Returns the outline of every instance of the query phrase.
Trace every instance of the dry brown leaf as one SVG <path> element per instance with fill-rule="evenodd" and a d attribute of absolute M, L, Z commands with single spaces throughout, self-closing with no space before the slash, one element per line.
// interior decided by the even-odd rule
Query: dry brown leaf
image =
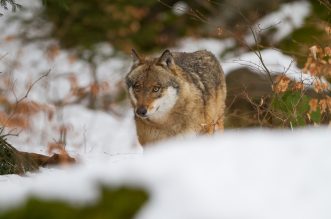
<path fill-rule="evenodd" d="M 5 42 L 9 42 L 13 41 L 16 37 L 15 35 L 9 35 L 5 37 L 4 40 Z"/>
<path fill-rule="evenodd" d="M 68 56 L 68 60 L 70 64 L 72 64 L 76 62 L 78 58 L 77 57 L 75 54 L 71 54 Z"/>
<path fill-rule="evenodd" d="M 324 82 L 323 82 L 320 80 L 316 80 L 314 83 L 314 88 L 315 92 L 320 93 L 321 93 L 326 90 L 328 89 L 328 84 Z"/>
<path fill-rule="evenodd" d="M 314 98 L 315 99 L 311 99 L 309 102 L 310 110 L 310 112 L 314 112 L 317 111 L 318 105 L 318 100 Z"/>
<path fill-rule="evenodd" d="M 29 128 L 29 118 L 26 116 L 19 115 L 9 116 L 3 112 L 0 112 L 0 125 L 5 127 L 12 128 L 20 128 L 25 129 Z"/>
<path fill-rule="evenodd" d="M 330 96 L 326 96 L 325 98 L 328 109 L 329 109 L 329 113 L 331 113 L 331 97 Z"/>
<path fill-rule="evenodd" d="M 321 112 L 321 113 L 325 113 L 327 109 L 328 105 L 327 107 L 327 99 L 322 99 L 319 101 L 319 105 Z"/>
<path fill-rule="evenodd" d="M 70 87 L 71 91 L 75 90 L 79 87 L 78 82 L 77 76 L 73 74 L 72 74 L 68 76 L 69 84 L 70 82 Z"/>
<path fill-rule="evenodd" d="M 59 55 L 60 51 L 60 47 L 56 44 L 54 44 L 50 45 L 47 49 L 47 55 L 48 59 L 53 60 Z"/>
<path fill-rule="evenodd" d="M 297 82 L 293 85 L 292 90 L 295 91 L 302 91 L 304 88 L 303 82 Z"/>
<path fill-rule="evenodd" d="M 287 89 L 288 91 L 289 82 L 290 84 L 290 79 L 284 75 L 279 75 L 278 77 L 277 75 L 275 82 L 273 86 L 273 89 L 275 93 L 282 93 L 286 91 Z"/>
<path fill-rule="evenodd" d="M 324 48 L 324 55 L 327 56 L 331 56 L 331 48 L 327 46 L 327 47 Z"/>
<path fill-rule="evenodd" d="M 100 87 L 98 83 L 92 83 L 90 86 L 90 90 L 93 95 L 96 96 L 97 96 L 100 91 Z"/>
<path fill-rule="evenodd" d="M 75 159 L 69 156 L 69 155 L 65 149 L 64 145 L 61 143 L 49 143 L 48 146 L 48 152 L 49 154 L 53 154 L 47 162 L 48 165 L 52 165 L 59 164 L 64 165 L 68 164 L 75 163 Z M 54 151 L 56 152 L 58 153 L 54 153 Z"/>

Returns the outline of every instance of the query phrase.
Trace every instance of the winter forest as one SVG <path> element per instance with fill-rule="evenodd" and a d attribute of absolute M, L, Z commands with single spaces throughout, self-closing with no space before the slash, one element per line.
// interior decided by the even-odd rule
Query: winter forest
<path fill-rule="evenodd" d="M 331 219 L 331 4 L 329 0 L 82 0 L 0 0 L 0 219 L 42 219 L 46 218 L 117 219 L 277 219 Z"/>

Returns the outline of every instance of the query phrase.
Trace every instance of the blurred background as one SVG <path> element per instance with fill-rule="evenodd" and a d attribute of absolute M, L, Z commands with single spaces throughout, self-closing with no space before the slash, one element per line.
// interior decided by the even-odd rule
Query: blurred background
<path fill-rule="evenodd" d="M 220 61 L 226 75 L 228 94 L 225 126 L 229 129 L 253 127 L 284 128 L 292 128 L 313 125 L 329 125 L 331 106 L 329 83 L 331 73 L 330 24 L 330 12 L 331 4 L 325 0 L 261 0 L 247 1 L 243 0 L 175 1 L 166 0 L 152 1 L 67 0 L 19 1 L 1 0 L 0 37 L 0 78 L 0 123 L 2 132 L 23 149 L 30 151 L 29 145 L 43 145 L 47 148 L 57 148 L 53 145 L 68 145 L 76 147 L 86 152 L 99 148 L 105 148 L 109 151 L 122 151 L 115 146 L 104 145 L 100 139 L 111 139 L 118 143 L 126 131 L 110 135 L 97 127 L 119 127 L 130 132 L 131 145 L 135 144 L 131 112 L 123 80 L 131 65 L 130 51 L 133 47 L 142 55 L 157 55 L 166 49 L 189 52 L 201 49 L 211 50 Z M 110 115 L 104 120 L 103 115 Z"/>
<path fill-rule="evenodd" d="M 71 90 L 71 94 L 60 91 L 54 91 L 49 100 L 55 106 L 68 104 L 68 97 L 71 103 L 82 103 L 91 109 L 99 109 L 119 115 L 123 108 L 117 109 L 127 99 L 122 80 L 130 65 L 130 51 L 133 47 L 143 55 L 157 55 L 167 48 L 179 51 L 192 51 L 200 49 L 211 50 L 220 60 L 227 76 L 229 94 L 227 99 L 228 113 L 227 126 L 232 128 L 252 126 L 289 127 L 291 122 L 301 126 L 309 123 L 309 118 L 302 118 L 295 122 L 285 118 L 277 119 L 271 115 L 263 115 L 264 121 L 258 121 L 256 105 L 261 103 L 261 98 L 268 99 L 272 92 L 272 87 L 277 75 L 286 73 L 292 78 L 307 70 L 309 53 L 312 46 L 323 48 L 331 44 L 328 30 L 330 19 L 330 2 L 322 0 L 274 0 L 270 1 L 258 0 L 251 1 L 239 0 L 231 1 L 221 0 L 199 1 L 114 1 L 100 0 L 96 1 L 50 0 L 28 2 L 2 1 L 3 15 L 1 19 L 2 55 L 6 54 L 1 60 L 4 71 L 10 73 L 23 66 L 18 64 L 23 57 L 22 50 L 27 47 L 38 47 L 29 51 L 29 59 L 35 59 L 32 72 L 43 68 L 44 73 L 49 68 L 52 72 L 48 78 L 57 78 L 53 80 L 68 80 L 64 90 Z M 71 70 L 78 61 L 83 65 L 84 70 Z M 320 115 L 317 123 L 329 121 L 324 115 Z M 50 83 L 53 90 L 63 90 L 54 83 Z M 65 62 L 58 61 L 63 53 L 67 56 Z M 260 51 L 270 53 L 259 57 Z M 248 54 L 247 60 L 241 58 Z M 268 114 L 264 106 L 263 113 Z M 25 77 L 22 83 L 27 82 Z M 261 61 L 266 63 L 265 67 Z"/>

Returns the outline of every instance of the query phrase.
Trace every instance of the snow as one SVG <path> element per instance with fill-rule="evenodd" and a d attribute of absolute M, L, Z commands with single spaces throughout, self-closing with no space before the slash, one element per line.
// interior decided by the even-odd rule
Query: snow
<path fill-rule="evenodd" d="M 287 3 L 281 5 L 280 9 L 274 12 L 270 13 L 261 19 L 253 25 L 253 28 L 256 33 L 262 32 L 271 28 L 275 28 L 275 32 L 271 35 L 271 42 L 275 43 L 280 41 L 290 34 L 296 29 L 302 26 L 306 17 L 310 14 L 311 10 L 311 5 L 308 1 L 302 0 L 303 1 L 298 1 Z M 250 45 L 255 45 L 255 39 L 250 32 L 246 38 L 246 42 Z"/>
<path fill-rule="evenodd" d="M 138 154 L 119 157 L 104 156 L 97 159 L 89 159 L 74 167 L 63 169 L 42 169 L 40 173 L 29 174 L 28 177 L 8 176 L 0 176 L 0 206 L 4 208 L 13 207 L 30 195 L 48 199 L 62 199 L 74 204 L 85 204 L 94 200 L 98 195 L 97 185 L 101 183 L 115 187 L 125 185 L 146 189 L 151 196 L 147 204 L 139 213 L 136 218 L 140 219 L 169 218 L 175 219 L 218 218 L 330 218 L 331 212 L 329 206 L 331 194 L 330 184 L 331 158 L 331 130 L 328 128 L 308 129 L 293 131 L 273 131 L 261 130 L 239 131 L 230 131 L 211 137 L 190 138 L 182 140 L 174 140 L 146 149 L 143 156 Z"/>
<path fill-rule="evenodd" d="M 270 75 L 284 74 L 290 78 L 296 81 L 303 81 L 305 84 L 310 85 L 316 79 L 308 74 L 304 74 L 301 69 L 298 68 L 295 61 L 289 56 L 283 54 L 279 51 L 274 49 L 265 49 L 261 51 L 261 55 L 263 62 L 268 70 L 272 74 Z M 232 58 L 222 61 L 222 65 L 225 75 L 237 69 L 245 67 L 251 69 L 255 72 L 262 74 L 268 74 L 263 66 L 261 61 L 258 56 L 255 52 L 248 52 L 250 53 L 245 53 L 237 57 Z"/>
<path fill-rule="evenodd" d="M 220 40 L 208 38 L 200 39 L 190 38 L 186 38 L 180 42 L 178 48 L 174 48 L 173 50 L 175 51 L 179 51 L 192 52 L 199 50 L 207 50 L 218 56 L 222 54 L 225 50 L 234 46 L 235 46 L 235 41 L 234 39 L 230 39 Z"/>

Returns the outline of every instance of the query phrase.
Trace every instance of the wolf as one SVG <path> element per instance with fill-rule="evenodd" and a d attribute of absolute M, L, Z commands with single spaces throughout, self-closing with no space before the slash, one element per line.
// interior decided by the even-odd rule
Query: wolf
<path fill-rule="evenodd" d="M 223 130 L 226 92 L 225 76 L 220 64 L 214 55 L 210 51 L 203 50 L 190 53 L 182 52 L 171 52 L 167 49 L 158 57 L 142 57 L 138 55 L 136 51 L 132 49 L 133 64 L 129 72 L 125 78 L 127 89 L 135 115 L 135 119 L 136 129 L 139 141 L 142 146 L 153 143 L 172 137 L 188 134 L 198 134 L 212 133 L 216 130 Z"/>

